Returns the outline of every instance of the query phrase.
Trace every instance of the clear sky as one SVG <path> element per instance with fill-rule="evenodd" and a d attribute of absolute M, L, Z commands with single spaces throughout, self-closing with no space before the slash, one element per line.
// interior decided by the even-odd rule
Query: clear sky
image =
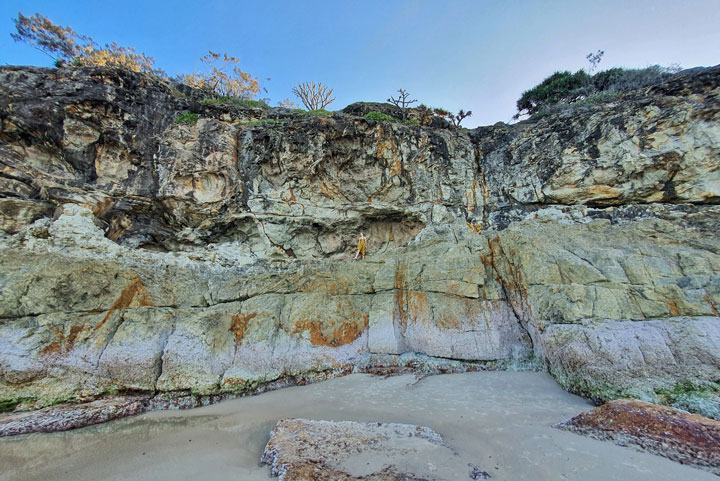
<path fill-rule="evenodd" d="M 401 87 L 423 103 L 455 111 L 469 108 L 475 114 L 463 123 L 470 127 L 509 120 L 515 111 L 515 102 L 522 92 L 557 70 L 575 70 L 588 66 L 585 55 L 600 48 L 606 52 L 600 67 L 644 67 L 650 65 L 710 66 L 720 64 L 720 0 L 261 0 L 197 0 L 147 1 L 125 0 L 0 0 L 0 64 L 52 65 L 50 59 L 25 44 L 13 42 L 10 36 L 18 10 L 29 16 L 39 11 L 56 23 L 94 38 L 99 44 L 114 41 L 154 57 L 157 66 L 172 74 L 200 69 L 199 59 L 209 50 L 227 52 L 241 59 L 241 68 L 261 79 L 273 103 L 291 96 L 291 87 L 300 81 L 320 81 L 334 88 L 337 99 L 328 109 L 340 109 L 354 101 L 383 101 Z"/>

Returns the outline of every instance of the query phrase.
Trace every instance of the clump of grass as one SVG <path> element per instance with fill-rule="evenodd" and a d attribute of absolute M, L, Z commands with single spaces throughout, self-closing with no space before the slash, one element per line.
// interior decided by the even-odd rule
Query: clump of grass
<path fill-rule="evenodd" d="M 174 87 L 171 89 L 171 93 L 174 97 L 179 98 L 186 98 L 186 95 L 178 89 Z"/>
<path fill-rule="evenodd" d="M 406 125 L 416 126 L 420 124 L 418 120 L 414 118 L 403 120 L 397 118 L 377 111 L 370 111 L 362 117 L 368 120 L 381 121 L 395 123 L 400 123 Z"/>
<path fill-rule="evenodd" d="M 235 97 L 219 96 L 221 97 L 209 98 L 204 99 L 200 102 L 207 105 L 217 105 L 228 104 L 242 107 L 253 108 L 269 108 L 269 106 L 266 102 L 262 100 L 258 100 L 242 99 Z"/>
<path fill-rule="evenodd" d="M 318 109 L 320 110 L 315 110 L 307 111 L 306 114 L 308 115 L 320 117 L 328 116 L 332 114 L 332 113 L 333 112 L 322 109 Z"/>
<path fill-rule="evenodd" d="M 382 113 L 378 111 L 371 111 L 364 115 L 364 118 L 367 120 L 384 121 L 391 122 L 399 122 L 400 120 L 392 116 Z"/>
<path fill-rule="evenodd" d="M 187 113 L 181 115 L 174 120 L 175 124 L 179 124 L 188 125 L 194 124 L 199 118 L 199 114 L 193 113 Z"/>

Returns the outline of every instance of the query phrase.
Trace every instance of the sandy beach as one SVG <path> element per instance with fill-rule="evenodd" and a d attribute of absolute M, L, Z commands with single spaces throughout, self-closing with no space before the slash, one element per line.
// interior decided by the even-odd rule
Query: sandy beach
<path fill-rule="evenodd" d="M 356 374 L 311 385 L 289 388 L 186 411 L 158 411 L 62 433 L 25 435 L 0 440 L 0 480 L 164 480 L 199 479 L 203 481 L 226 480 L 270 480 L 270 468 L 260 465 L 260 459 L 271 430 L 279 419 L 294 417 L 313 419 L 392 422 L 424 425 L 436 431 L 457 454 L 443 459 L 417 459 L 425 471 L 433 472 L 437 479 L 469 479 L 469 463 L 479 466 L 497 480 L 717 480 L 712 474 L 632 449 L 554 429 L 551 425 L 593 407 L 588 401 L 564 392 L 553 379 L 544 373 L 526 372 L 481 372 L 427 377 L 417 380 L 412 374 L 385 378 L 362 374 Z"/>

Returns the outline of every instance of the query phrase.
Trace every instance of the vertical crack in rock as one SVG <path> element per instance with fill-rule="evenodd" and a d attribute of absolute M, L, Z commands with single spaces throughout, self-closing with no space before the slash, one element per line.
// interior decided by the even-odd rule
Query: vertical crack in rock
<path fill-rule="evenodd" d="M 119 316 L 118 321 L 108 334 L 104 343 L 97 358 L 95 365 L 95 371 L 97 371 L 99 367 L 102 357 L 105 351 L 112 341 L 120 327 L 125 320 L 124 311 L 117 311 Z M 112 311 L 110 311 L 101 322 L 105 323 Z M 97 325 L 94 329 L 92 330 L 97 330 Z"/>
<path fill-rule="evenodd" d="M 527 300 L 527 291 L 524 285 L 520 268 L 514 265 L 512 261 L 506 254 L 499 236 L 487 239 L 489 250 L 489 256 L 482 256 L 481 261 L 495 272 L 495 279 L 500 285 L 504 295 L 521 329 L 527 333 L 533 352 L 539 345 L 539 339 L 535 339 L 534 331 L 532 333 L 530 327 L 534 322 L 533 315 Z M 507 273 L 501 271 L 500 262 L 504 268 Z"/>
<path fill-rule="evenodd" d="M 157 393 L 158 391 L 158 384 L 159 380 L 163 373 L 163 369 L 164 361 L 165 351 L 169 342 L 175 331 L 177 324 L 177 312 L 173 318 L 172 325 L 162 342 L 162 346 L 160 350 L 160 355 L 157 362 L 157 368 L 153 388 L 154 392 Z"/>

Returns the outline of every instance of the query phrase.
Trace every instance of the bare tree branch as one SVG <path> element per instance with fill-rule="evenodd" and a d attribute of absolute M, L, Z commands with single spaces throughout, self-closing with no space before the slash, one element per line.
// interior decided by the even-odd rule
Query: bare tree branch
<path fill-rule="evenodd" d="M 401 108 L 404 120 L 407 116 L 407 108 L 413 103 L 417 102 L 417 99 L 408 100 L 409 96 L 408 92 L 401 88 L 397 91 L 401 94 L 396 98 L 392 96 L 386 100 L 391 103 L 400 108 Z"/>
<path fill-rule="evenodd" d="M 328 88 L 327 86 L 319 82 L 303 82 L 292 88 L 292 91 L 301 101 L 308 110 L 320 110 L 324 109 L 336 99 L 332 97 L 333 90 Z"/>

